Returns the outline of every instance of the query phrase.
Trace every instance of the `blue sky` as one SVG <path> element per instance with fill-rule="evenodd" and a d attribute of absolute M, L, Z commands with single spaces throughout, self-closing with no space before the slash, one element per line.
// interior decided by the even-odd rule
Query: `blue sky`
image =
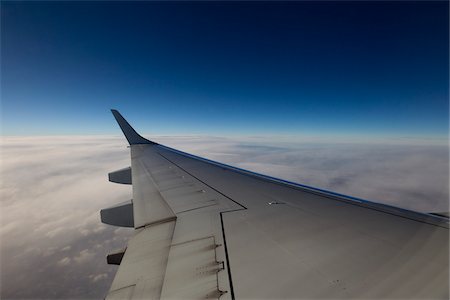
<path fill-rule="evenodd" d="M 53 2 L 31 3 L 1 1 L 1 70 L 2 130 L 4 135 L 117 134 L 118 130 L 109 111 L 111 107 L 118 109 L 142 132 L 156 134 L 283 134 L 444 137 L 448 134 L 449 105 L 448 60 L 448 2 L 355 2 L 223 3 L 201 2 L 194 3 L 114 2 Z"/>

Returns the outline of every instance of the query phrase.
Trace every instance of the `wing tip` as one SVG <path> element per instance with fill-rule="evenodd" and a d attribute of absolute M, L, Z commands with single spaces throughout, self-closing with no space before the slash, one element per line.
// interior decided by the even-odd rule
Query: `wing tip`
<path fill-rule="evenodd" d="M 122 131 L 130 145 L 141 144 L 158 144 L 156 143 L 151 141 L 147 139 L 146 139 L 136 132 L 134 129 L 128 122 L 120 113 L 119 111 L 115 109 L 111 109 L 111 111 Z"/>

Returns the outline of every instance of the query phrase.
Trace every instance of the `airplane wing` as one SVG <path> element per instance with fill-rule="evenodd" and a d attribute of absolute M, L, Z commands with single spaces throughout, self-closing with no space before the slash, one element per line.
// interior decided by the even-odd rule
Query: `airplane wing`
<path fill-rule="evenodd" d="M 119 264 L 118 270 L 106 299 L 282 299 L 322 299 L 355 298 L 359 299 L 396 298 L 449 299 L 449 230 L 448 217 L 420 213 L 358 199 L 258 174 L 188 154 L 150 141 L 139 135 L 117 111 L 112 111 L 130 145 L 132 166 L 109 174 L 110 181 L 132 185 L 133 200 L 101 211 L 102 221 L 111 225 L 134 227 L 135 232 L 126 249 L 108 256 L 108 263 Z"/>

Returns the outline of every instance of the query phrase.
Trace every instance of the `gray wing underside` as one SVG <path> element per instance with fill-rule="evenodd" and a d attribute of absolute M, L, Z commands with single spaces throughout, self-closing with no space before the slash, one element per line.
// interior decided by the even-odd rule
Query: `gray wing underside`
<path fill-rule="evenodd" d="M 449 298 L 448 219 L 368 202 L 291 183 L 242 170 L 193 156 L 149 141 L 139 136 L 135 145 L 129 137 L 131 152 L 131 174 L 133 189 L 132 212 L 135 233 L 129 242 L 108 295 L 106 299 L 194 299 L 217 298 L 225 299 L 292 298 L 298 299 L 329 298 L 443 298 Z M 123 129 L 125 120 L 116 114 L 116 118 Z"/>

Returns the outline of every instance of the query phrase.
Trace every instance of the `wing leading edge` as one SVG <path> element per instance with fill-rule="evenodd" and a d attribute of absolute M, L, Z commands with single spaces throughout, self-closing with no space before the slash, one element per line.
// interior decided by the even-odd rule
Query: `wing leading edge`
<path fill-rule="evenodd" d="M 334 298 L 449 298 L 448 219 L 366 201 L 281 180 L 214 162 L 154 143 L 140 136 L 116 110 L 112 111 L 131 146 L 131 172 L 133 191 L 133 222 L 136 232 L 130 240 L 107 298 L 111 299 L 174 298 L 192 299 L 217 298 Z"/>

